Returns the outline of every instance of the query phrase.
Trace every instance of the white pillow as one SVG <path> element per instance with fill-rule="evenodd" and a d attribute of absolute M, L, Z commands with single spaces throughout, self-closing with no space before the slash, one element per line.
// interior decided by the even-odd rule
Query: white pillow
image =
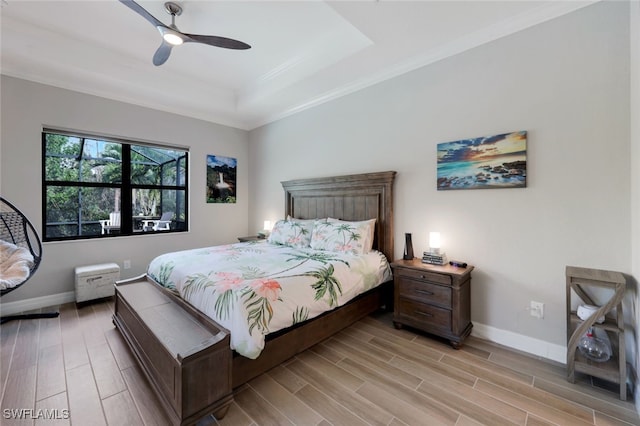
<path fill-rule="evenodd" d="M 279 220 L 274 225 L 267 240 L 270 243 L 290 246 L 295 247 L 309 247 L 314 223 L 313 221 L 305 222 L 294 220 Z"/>
<path fill-rule="evenodd" d="M 329 218 L 327 222 L 317 222 L 314 226 L 310 245 L 312 249 L 340 252 L 351 254 L 365 254 L 371 251 L 373 243 L 374 230 L 375 226 L 375 219 L 354 222 L 337 220 Z"/>
<path fill-rule="evenodd" d="M 368 226 L 369 232 L 367 243 L 364 248 L 368 247 L 367 253 L 372 249 L 375 233 L 375 229 L 376 219 L 372 219 L 361 221 L 346 221 L 339 219 L 331 218 L 327 218 L 327 221 L 332 222 L 340 222 L 352 224 L 359 226 L 364 225 Z"/>

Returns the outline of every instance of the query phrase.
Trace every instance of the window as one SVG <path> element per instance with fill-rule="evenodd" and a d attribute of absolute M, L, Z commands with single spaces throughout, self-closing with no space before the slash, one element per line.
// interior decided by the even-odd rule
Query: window
<path fill-rule="evenodd" d="M 44 129 L 43 134 L 43 241 L 54 241 L 93 238 L 106 238 L 121 235 L 144 235 L 150 233 L 187 231 L 188 225 L 187 199 L 188 195 L 188 150 L 104 138 Z"/>

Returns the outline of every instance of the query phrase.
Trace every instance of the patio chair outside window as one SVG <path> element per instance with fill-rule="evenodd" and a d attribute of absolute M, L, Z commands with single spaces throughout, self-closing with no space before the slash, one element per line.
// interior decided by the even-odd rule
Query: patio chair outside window
<path fill-rule="evenodd" d="M 143 231 L 148 231 L 152 230 L 155 231 L 170 230 L 170 226 L 175 212 L 164 212 L 159 220 L 145 220 L 143 226 Z"/>
<path fill-rule="evenodd" d="M 115 230 L 119 231 L 121 222 L 120 212 L 112 212 L 109 219 L 105 220 L 99 220 L 102 227 L 102 234 L 110 234 L 110 230 Z"/>

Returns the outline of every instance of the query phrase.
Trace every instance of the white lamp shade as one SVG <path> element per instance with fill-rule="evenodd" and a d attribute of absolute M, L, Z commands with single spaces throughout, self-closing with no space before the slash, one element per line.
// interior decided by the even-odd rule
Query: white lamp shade
<path fill-rule="evenodd" d="M 430 232 L 429 235 L 429 247 L 432 249 L 439 249 L 441 246 L 441 242 L 440 233 L 438 232 Z"/>
<path fill-rule="evenodd" d="M 269 230 L 270 231 L 272 227 L 272 224 L 270 220 L 265 220 L 263 229 L 265 230 Z"/>

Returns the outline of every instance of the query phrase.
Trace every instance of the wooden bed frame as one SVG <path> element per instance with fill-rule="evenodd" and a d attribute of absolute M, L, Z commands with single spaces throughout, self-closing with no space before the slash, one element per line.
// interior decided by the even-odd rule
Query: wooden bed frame
<path fill-rule="evenodd" d="M 210 413 L 220 419 L 225 415 L 232 400 L 232 390 L 334 334 L 365 316 L 383 307 L 390 309 L 393 302 L 393 284 L 388 282 L 331 311 L 289 329 L 268 336 L 262 353 L 255 361 L 239 355 L 229 349 L 228 332 L 174 294 L 158 285 L 149 286 L 150 278 L 143 276 L 117 283 L 114 322 L 133 352 L 154 389 L 165 405 L 174 424 L 191 424 Z M 352 221 L 376 219 L 374 246 L 393 262 L 394 250 L 393 213 L 393 184 L 396 171 L 286 181 L 282 183 L 285 193 L 285 214 L 300 219 L 324 218 L 328 217 Z M 167 312 L 168 304 L 181 307 L 176 312 L 186 312 L 198 327 L 199 339 L 206 341 L 199 346 L 200 354 L 191 349 L 188 356 L 162 348 L 178 344 L 156 325 L 145 324 L 144 317 L 149 317 L 151 289 L 162 296 L 157 299 Z M 162 371 L 156 364 L 165 364 L 165 369 L 173 367 L 173 373 L 161 379 Z M 195 370 L 198 365 L 205 369 L 208 364 L 210 375 Z"/>

